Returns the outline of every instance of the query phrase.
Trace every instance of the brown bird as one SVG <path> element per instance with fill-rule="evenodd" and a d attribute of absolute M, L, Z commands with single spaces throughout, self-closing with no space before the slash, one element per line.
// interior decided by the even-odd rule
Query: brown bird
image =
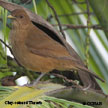
<path fill-rule="evenodd" d="M 26 68 L 34 71 L 43 73 L 40 77 L 39 79 L 46 73 L 50 72 L 54 70 L 64 71 L 76 70 L 79 72 L 81 72 L 82 71 L 103 81 L 103 80 L 83 66 L 73 55 L 73 58 L 67 50 L 66 47 L 46 33 L 34 25 L 31 21 L 25 10 L 21 9 L 14 9 L 16 10 L 12 11 L 11 16 L 9 16 L 7 17 L 13 19 L 12 24 L 12 29 L 10 33 L 10 41 L 12 48 L 13 53 L 16 59 L 20 64 Z M 95 81 L 94 78 L 93 80 Z"/>
<path fill-rule="evenodd" d="M 27 13 L 32 23 L 38 28 L 42 31 L 44 32 L 53 39 L 58 42 L 63 46 L 65 47 L 72 57 L 74 57 L 77 61 L 82 67 L 85 67 L 84 63 L 82 61 L 79 56 L 74 50 L 66 41 L 57 31 L 58 30 L 55 30 L 51 24 L 50 24 L 45 20 L 41 17 L 39 15 L 35 14 L 29 10 L 21 6 L 14 3 L 9 2 L 2 0 L 0 0 L 0 6 L 1 6 L 11 12 L 16 9 L 21 9 L 23 8 Z M 88 88 L 88 87 L 96 90 L 100 90 L 101 89 L 93 76 L 94 75 L 92 75 L 88 73 L 83 71 L 84 70 L 79 70 L 78 75 L 77 73 L 77 78 L 79 78 L 76 80 L 80 80 L 81 84 L 86 88 Z M 70 77 L 69 70 L 67 75 L 67 71 L 62 74 L 65 74 L 68 78 Z M 74 76 L 74 73 L 72 73 L 71 78 L 73 79 L 76 75 L 76 73 Z"/>

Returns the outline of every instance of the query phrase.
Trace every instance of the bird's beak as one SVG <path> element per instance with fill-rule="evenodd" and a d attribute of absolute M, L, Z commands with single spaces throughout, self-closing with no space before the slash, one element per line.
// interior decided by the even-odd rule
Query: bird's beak
<path fill-rule="evenodd" d="M 17 18 L 11 15 L 8 15 L 7 18 L 11 19 L 15 19 Z"/>

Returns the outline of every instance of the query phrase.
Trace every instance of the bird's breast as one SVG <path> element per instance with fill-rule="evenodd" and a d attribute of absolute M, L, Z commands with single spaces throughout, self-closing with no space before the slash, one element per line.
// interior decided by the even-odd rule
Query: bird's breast
<path fill-rule="evenodd" d="M 10 34 L 10 42 L 14 56 L 18 61 L 21 65 L 23 65 L 27 62 L 26 59 L 28 55 L 28 51 L 25 45 L 26 32 L 23 30 L 24 31 L 18 30 L 20 31 L 16 30 L 18 31 L 14 30 L 12 30 Z"/>

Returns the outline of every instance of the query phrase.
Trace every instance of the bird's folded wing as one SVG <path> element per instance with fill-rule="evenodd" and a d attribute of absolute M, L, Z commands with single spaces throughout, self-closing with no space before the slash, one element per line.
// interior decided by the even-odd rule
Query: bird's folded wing
<path fill-rule="evenodd" d="M 77 61 L 74 57 L 70 56 L 70 55 L 64 46 L 63 46 L 59 43 L 54 40 L 49 36 L 45 33 L 37 28 L 34 30 L 32 30 L 32 34 L 30 33 L 28 33 L 28 36 L 25 41 L 25 44 L 30 52 L 37 55 L 46 57 L 50 57 L 58 59 L 70 59 L 76 61 Z"/>

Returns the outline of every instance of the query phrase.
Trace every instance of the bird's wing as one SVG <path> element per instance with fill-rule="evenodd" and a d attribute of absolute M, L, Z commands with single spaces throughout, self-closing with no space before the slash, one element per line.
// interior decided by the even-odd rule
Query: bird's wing
<path fill-rule="evenodd" d="M 50 57 L 60 59 L 69 59 L 77 61 L 74 57 L 70 56 L 70 55 L 66 49 L 66 48 L 56 41 L 46 34 L 46 33 L 35 27 L 35 29 L 33 26 L 32 30 L 29 30 L 33 32 L 31 34 L 31 32 L 26 35 L 28 35 L 25 41 L 25 43 L 29 51 L 34 54 L 41 56 Z"/>

